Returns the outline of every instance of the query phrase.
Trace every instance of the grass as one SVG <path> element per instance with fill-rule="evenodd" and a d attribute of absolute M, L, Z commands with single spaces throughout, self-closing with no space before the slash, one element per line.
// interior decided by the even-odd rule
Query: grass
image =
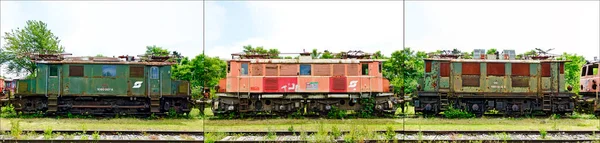
<path fill-rule="evenodd" d="M 153 120 L 129 118 L 111 119 L 65 119 L 45 118 L 23 119 L 13 120 L 15 119 L 0 118 L 0 130 L 10 130 L 11 126 L 14 126 L 13 123 L 19 122 L 17 126 L 23 130 L 43 130 L 49 128 L 56 130 L 132 130 L 172 130 L 195 131 L 203 131 L 203 120 L 197 119 L 159 119 Z"/>
<path fill-rule="evenodd" d="M 558 129 L 563 130 L 591 130 L 596 129 L 598 123 L 597 119 L 554 119 L 532 118 L 489 118 L 467 119 L 454 119 L 432 118 L 407 118 L 405 119 L 346 119 L 342 120 L 332 119 L 271 119 L 267 120 L 255 119 L 214 120 L 206 120 L 206 131 L 266 131 L 267 127 L 277 131 L 287 131 L 291 124 L 302 127 L 307 131 L 317 131 L 320 124 L 328 128 L 335 126 L 343 131 L 351 130 L 351 126 L 356 125 L 360 125 L 372 130 L 385 130 L 390 127 L 399 130 L 403 129 L 403 122 L 405 130 L 496 130 L 539 130 L 541 126 L 554 130 Z"/>

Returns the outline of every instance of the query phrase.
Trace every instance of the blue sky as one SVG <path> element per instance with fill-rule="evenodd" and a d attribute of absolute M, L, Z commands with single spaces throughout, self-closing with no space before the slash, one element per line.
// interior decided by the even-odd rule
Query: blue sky
<path fill-rule="evenodd" d="M 428 51 L 457 48 L 467 52 L 475 48 L 515 49 L 519 52 L 535 48 L 555 48 L 555 53 L 574 52 L 591 59 L 598 54 L 599 24 L 599 5 L 597 1 L 529 1 L 525 2 L 513 1 L 486 1 L 482 2 L 466 1 L 406 1 L 406 41 L 403 43 L 402 1 L 328 1 L 324 2 L 312 1 L 206 1 L 206 55 L 229 58 L 231 53 L 241 52 L 243 45 L 263 46 L 267 48 L 277 48 L 282 52 L 296 53 L 315 48 L 337 52 L 351 50 L 362 50 L 368 52 L 374 52 L 379 50 L 388 55 L 401 48 L 403 44 L 416 50 Z M 47 23 L 49 27 L 60 39 L 67 52 L 80 56 L 92 56 L 98 54 L 110 56 L 143 54 L 146 45 L 156 45 L 181 52 L 185 56 L 194 56 L 202 53 L 202 1 L 141 1 L 81 2 L 69 1 L 65 2 L 47 1 L 1 1 L 1 13 L 0 30 L 3 33 L 17 27 L 23 27 L 26 20 L 41 20 Z"/>

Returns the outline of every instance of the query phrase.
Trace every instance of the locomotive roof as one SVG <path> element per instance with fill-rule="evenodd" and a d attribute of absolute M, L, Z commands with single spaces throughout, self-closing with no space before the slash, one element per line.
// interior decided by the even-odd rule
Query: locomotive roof
<path fill-rule="evenodd" d="M 426 58 L 423 60 L 430 61 L 440 61 L 459 62 L 479 62 L 486 63 L 490 62 L 507 63 L 535 63 L 552 62 L 571 62 L 567 60 L 498 60 L 480 59 L 442 59 L 430 58 Z"/>
<path fill-rule="evenodd" d="M 148 65 L 163 66 L 172 65 L 176 63 L 170 62 L 158 62 L 138 61 L 128 61 L 122 60 L 118 58 L 109 58 L 101 57 L 103 58 L 93 57 L 68 57 L 63 60 L 59 61 L 34 61 L 35 63 L 50 64 L 112 64 L 133 65 Z"/>
<path fill-rule="evenodd" d="M 384 59 L 230 59 L 232 60 L 227 60 L 230 61 L 244 62 L 257 63 L 281 63 L 285 64 L 304 63 L 328 63 L 332 64 L 339 63 L 347 63 L 345 64 L 351 63 L 372 62 L 379 62 L 388 61 Z"/>

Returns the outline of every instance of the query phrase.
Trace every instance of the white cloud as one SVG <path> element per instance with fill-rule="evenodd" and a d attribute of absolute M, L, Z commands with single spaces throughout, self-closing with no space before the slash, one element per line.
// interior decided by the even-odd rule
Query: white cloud
<path fill-rule="evenodd" d="M 362 50 L 366 52 L 373 52 L 380 50 L 388 55 L 393 51 L 402 48 L 402 1 L 390 2 L 377 2 L 355 1 L 329 2 L 269 1 L 252 1 L 247 3 L 252 11 L 248 14 L 252 19 L 254 24 L 260 25 L 259 29 L 266 33 L 264 37 L 248 37 L 244 40 L 227 45 L 219 45 L 214 47 L 210 47 L 209 55 L 224 57 L 230 57 L 230 53 L 242 52 L 242 45 L 264 46 L 266 48 L 278 48 L 281 52 L 292 53 L 298 53 L 305 49 L 309 51 L 315 48 L 322 50 L 326 49 L 335 52 L 354 50 Z"/>
<path fill-rule="evenodd" d="M 406 46 L 428 51 L 439 49 L 445 49 L 458 48 L 464 51 L 470 51 L 475 48 L 483 48 L 514 49 L 519 52 L 535 48 L 541 48 L 545 49 L 556 48 L 552 52 L 558 54 L 565 52 L 576 53 L 590 59 L 599 54 L 599 6 L 598 1 L 551 1 L 505 2 L 499 1 L 465 2 L 452 1 L 446 2 L 437 1 L 433 2 L 417 2 L 411 1 L 406 3 L 407 7 L 414 6 L 423 6 L 423 17 L 408 16 L 419 12 L 407 11 L 407 21 L 416 20 L 423 20 L 426 24 L 407 24 L 407 37 Z M 422 26 L 428 31 L 421 31 L 422 37 L 414 37 L 419 31 L 409 31 L 413 28 Z"/>

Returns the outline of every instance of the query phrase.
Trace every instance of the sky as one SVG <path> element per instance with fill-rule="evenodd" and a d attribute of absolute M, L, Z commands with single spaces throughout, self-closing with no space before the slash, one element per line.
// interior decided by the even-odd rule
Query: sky
<path fill-rule="evenodd" d="M 241 52 L 244 45 L 261 46 L 268 48 L 276 48 L 285 53 L 298 53 L 304 50 L 309 51 L 314 48 L 336 52 L 352 50 L 360 50 L 371 53 L 379 50 L 389 56 L 393 51 L 402 49 L 403 44 L 415 50 L 430 51 L 455 48 L 468 52 L 476 48 L 514 49 L 519 53 L 532 48 L 555 49 L 552 53 L 573 52 L 591 59 L 599 54 L 599 1 L 485 1 L 481 2 L 469 1 L 406 1 L 406 41 L 403 42 L 403 1 L 233 1 L 206 1 L 205 51 L 207 55 L 228 59 L 232 53 Z M 185 56 L 193 57 L 202 53 L 203 25 L 202 1 L 140 1 L 84 2 L 68 1 L 64 2 L 52 1 L 0 1 L 0 34 L 24 26 L 26 20 L 41 20 L 47 23 L 52 32 L 61 39 L 61 44 L 66 48 L 66 52 L 78 56 L 93 56 L 99 54 L 107 56 L 132 55 L 143 54 L 147 45 L 155 45 L 180 52 Z"/>

